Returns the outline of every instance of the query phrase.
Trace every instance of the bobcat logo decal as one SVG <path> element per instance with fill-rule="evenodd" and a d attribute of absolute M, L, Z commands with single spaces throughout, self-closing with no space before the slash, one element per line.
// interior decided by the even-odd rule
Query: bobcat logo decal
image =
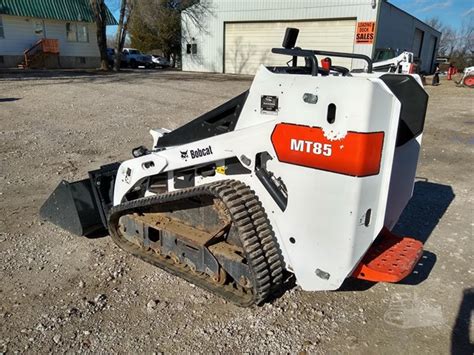
<path fill-rule="evenodd" d="M 181 156 L 181 158 L 185 160 L 187 160 L 188 156 L 188 150 L 184 151 L 185 152 L 181 151 L 180 150 Z"/>
<path fill-rule="evenodd" d="M 201 158 L 209 155 L 213 155 L 212 147 L 210 146 L 207 147 L 192 149 L 184 151 L 180 151 L 181 157 L 181 159 L 185 160 L 186 162 L 190 155 L 191 159 L 194 159 Z"/>

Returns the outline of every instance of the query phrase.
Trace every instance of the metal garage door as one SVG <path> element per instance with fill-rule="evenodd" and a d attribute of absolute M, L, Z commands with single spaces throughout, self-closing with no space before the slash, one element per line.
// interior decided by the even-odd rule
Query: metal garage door
<path fill-rule="evenodd" d="M 302 48 L 346 52 L 353 52 L 356 20 L 331 20 L 327 21 L 267 22 L 225 23 L 225 49 L 224 64 L 226 73 L 241 74 L 254 74 L 260 64 L 271 65 L 283 65 L 291 58 L 286 56 L 272 54 L 270 50 L 275 47 L 281 47 L 282 40 L 287 27 L 295 27 L 300 29 L 297 46 Z M 333 64 L 351 67 L 351 59 L 333 59 Z"/>
<path fill-rule="evenodd" d="M 421 56 L 423 40 L 424 36 L 424 32 L 421 30 L 417 28 L 416 27 L 415 31 L 413 43 L 413 50 L 414 56 L 419 58 Z"/>

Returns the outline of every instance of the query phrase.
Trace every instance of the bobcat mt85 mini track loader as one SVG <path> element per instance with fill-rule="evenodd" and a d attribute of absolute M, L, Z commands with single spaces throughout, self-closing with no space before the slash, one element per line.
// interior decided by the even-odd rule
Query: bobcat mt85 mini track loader
<path fill-rule="evenodd" d="M 133 159 L 104 166 L 90 173 L 87 179 L 71 183 L 63 180 L 41 208 L 41 217 L 79 235 L 90 235 L 103 228 L 123 250 L 242 306 L 262 303 L 282 287 L 284 273 L 291 272 L 303 290 L 337 290 L 348 276 L 375 281 L 397 282 L 411 273 L 422 252 L 422 244 L 414 239 L 395 236 L 391 232 L 412 194 L 428 99 L 418 76 L 372 72 L 372 61 L 363 55 L 302 49 L 295 47 L 298 29 L 287 29 L 282 47 L 271 51 L 291 59 L 286 66 L 260 67 L 249 90 L 179 128 L 151 130 L 154 145 L 149 149 L 140 147 L 133 150 Z M 343 57 L 367 62 L 365 69 L 356 73 L 332 64 L 326 57 L 319 66 L 317 56 Z"/>

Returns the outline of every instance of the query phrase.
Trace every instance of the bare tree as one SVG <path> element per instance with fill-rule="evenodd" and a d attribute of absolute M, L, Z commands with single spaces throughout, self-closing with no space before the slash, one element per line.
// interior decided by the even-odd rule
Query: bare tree
<path fill-rule="evenodd" d="M 100 70 L 104 70 L 106 71 L 110 68 L 108 67 L 107 52 L 107 38 L 106 33 L 107 17 L 107 9 L 104 0 L 90 0 L 90 4 L 93 11 L 94 16 L 97 29 L 97 41 L 100 53 L 100 59 L 101 63 L 100 66 Z"/>
<path fill-rule="evenodd" d="M 452 57 L 452 61 L 460 68 L 471 66 L 474 64 L 473 58 L 474 54 L 474 21 L 471 17 L 462 22 L 461 26 L 457 33 L 458 33 L 457 40 L 458 40 L 456 49 Z"/>
<path fill-rule="evenodd" d="M 432 18 L 427 18 L 425 21 L 425 23 L 433 28 L 438 31 L 443 32 L 441 31 L 444 27 L 444 25 L 442 22 L 439 17 L 430 17 Z"/>
<path fill-rule="evenodd" d="M 114 70 L 119 72 L 121 63 L 121 56 L 124 45 L 126 40 L 129 20 L 133 10 L 134 6 L 134 0 L 121 0 L 119 21 L 115 41 L 115 45 Z"/>
<path fill-rule="evenodd" d="M 186 15 L 188 20 L 192 24 L 201 31 L 207 32 L 206 26 L 204 26 L 205 20 L 208 16 L 212 14 L 211 7 L 211 3 L 207 0 L 185 0 L 181 2 L 181 12 Z"/>
<path fill-rule="evenodd" d="M 107 46 L 107 48 L 114 48 L 115 46 L 115 35 L 108 34 L 107 37 L 107 42 L 106 40 Z"/>
<path fill-rule="evenodd" d="M 441 38 L 438 47 L 438 54 L 442 56 L 446 56 L 448 57 L 452 56 L 454 52 L 458 45 L 458 35 L 457 31 L 450 26 L 444 24 L 438 17 L 434 17 L 426 20 L 425 22 L 432 27 L 440 32 L 441 32 Z"/>
<path fill-rule="evenodd" d="M 459 50 L 464 53 L 472 55 L 474 54 L 474 21 L 472 17 L 463 22 L 459 31 Z"/>
<path fill-rule="evenodd" d="M 458 45 L 458 38 L 456 30 L 449 26 L 445 26 L 443 30 L 442 35 L 439 46 L 439 52 L 446 56 L 451 57 L 453 54 Z"/>
<path fill-rule="evenodd" d="M 468 18 L 463 21 L 461 27 L 457 30 L 447 25 L 445 25 L 439 18 L 435 17 L 426 20 L 426 23 L 442 33 L 440 42 L 438 48 L 438 54 L 450 58 L 450 62 L 459 68 L 463 68 L 472 64 L 472 58 L 474 51 L 474 24 L 472 18 Z"/>

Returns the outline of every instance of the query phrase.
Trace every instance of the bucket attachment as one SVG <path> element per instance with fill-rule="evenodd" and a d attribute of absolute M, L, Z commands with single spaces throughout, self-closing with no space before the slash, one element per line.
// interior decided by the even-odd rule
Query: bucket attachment
<path fill-rule="evenodd" d="M 107 215 L 109 210 L 113 204 L 113 195 L 115 179 L 120 163 L 116 162 L 111 164 L 105 165 L 94 171 L 88 171 L 89 178 L 79 181 L 70 183 L 63 180 L 45 202 L 40 209 L 40 217 L 44 220 L 48 221 L 74 234 L 81 236 L 89 236 L 107 229 Z"/>
<path fill-rule="evenodd" d="M 90 179 L 85 179 L 77 182 L 70 183 L 66 181 L 61 181 L 49 198 L 45 202 L 40 209 L 40 217 L 74 234 L 82 236 L 90 235 L 104 228 L 96 201 L 93 193 Z"/>
<path fill-rule="evenodd" d="M 405 278 L 412 272 L 423 252 L 423 245 L 421 242 L 409 237 L 400 237 L 390 232 L 388 229 L 384 228 L 378 237 L 369 249 L 364 257 L 351 276 L 360 279 L 378 282 L 398 282 Z"/>

